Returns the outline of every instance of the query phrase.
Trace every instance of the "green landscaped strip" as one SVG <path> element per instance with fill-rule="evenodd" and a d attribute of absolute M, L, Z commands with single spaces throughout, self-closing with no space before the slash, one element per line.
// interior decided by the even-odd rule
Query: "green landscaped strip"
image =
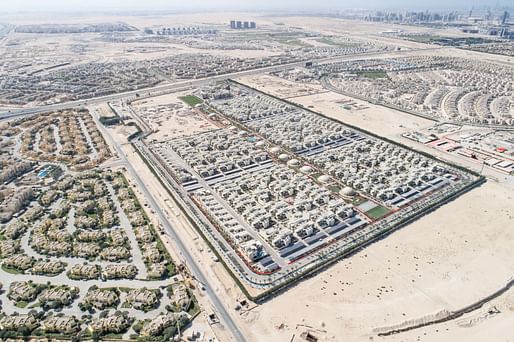
<path fill-rule="evenodd" d="M 273 34 L 269 37 L 279 43 L 294 46 L 298 46 L 305 47 L 310 46 L 310 45 L 299 39 L 307 37 L 306 36 L 306 35 L 292 32 L 291 33 Z"/>
<path fill-rule="evenodd" d="M 335 193 L 339 193 L 341 190 L 341 188 L 337 185 L 330 185 L 329 184 L 328 189 L 331 191 Z"/>
<path fill-rule="evenodd" d="M 165 267 L 168 271 L 166 277 L 170 277 L 176 274 L 176 269 L 175 264 L 169 253 L 167 249 L 164 245 L 160 236 L 154 226 L 150 222 L 150 220 L 147 214 L 143 209 L 140 203 L 130 185 L 128 181 L 123 173 L 118 173 L 118 177 L 122 177 L 125 187 L 128 191 L 131 198 L 135 200 L 136 206 L 148 225 L 156 241 L 156 246 L 158 250 L 162 253 L 164 258 L 168 261 L 168 265 Z M 148 278 L 148 280 L 156 280 L 162 278 Z M 149 264 L 145 262 L 145 264 L 148 268 Z"/>
<path fill-rule="evenodd" d="M 356 74 L 360 75 L 360 76 L 373 79 L 384 78 L 388 78 L 388 76 L 386 72 L 382 71 L 357 71 Z"/>
<path fill-rule="evenodd" d="M 19 301 L 15 303 L 15 306 L 19 308 L 25 308 L 28 304 L 28 302 L 24 301 Z"/>
<path fill-rule="evenodd" d="M 8 273 L 13 274 L 20 274 L 24 273 L 20 271 L 19 270 L 2 265 L 1 267 L 2 269 L 3 270 Z"/>
<path fill-rule="evenodd" d="M 427 34 L 425 35 L 410 35 L 400 36 L 400 38 L 420 43 L 435 44 L 445 46 L 458 46 L 481 44 L 486 44 L 494 42 L 494 40 L 478 37 L 454 37 L 440 36 Z"/>
<path fill-rule="evenodd" d="M 203 103 L 203 100 L 195 96 L 191 95 L 186 95 L 188 96 L 183 96 L 178 98 L 190 106 L 193 107 L 199 104 Z"/>
<path fill-rule="evenodd" d="M 103 336 L 103 339 L 112 339 L 121 340 L 123 338 L 123 334 L 108 334 Z"/>
<path fill-rule="evenodd" d="M 322 37 L 314 40 L 316 41 L 325 44 L 334 46 L 342 48 L 346 48 L 355 47 L 356 45 L 355 43 L 347 42 L 340 42 L 335 39 L 334 39 L 331 37 Z"/>
<path fill-rule="evenodd" d="M 430 43 L 440 38 L 439 36 L 425 35 L 411 35 L 409 36 L 405 36 L 406 39 L 412 41 L 420 43 Z"/>
<path fill-rule="evenodd" d="M 390 210 L 384 207 L 380 206 L 376 206 L 365 213 L 369 216 L 369 217 L 375 220 L 380 218 L 384 216 L 390 212 Z"/>
<path fill-rule="evenodd" d="M 302 41 L 298 39 L 278 39 L 277 41 L 282 44 L 294 46 L 298 46 L 305 47 L 309 46 L 309 45 Z"/>
<path fill-rule="evenodd" d="M 441 161 L 442 163 L 451 165 L 460 170 L 465 171 L 479 178 L 455 192 L 447 194 L 438 201 L 430 204 L 422 210 L 409 217 L 404 217 L 398 220 L 392 225 L 380 230 L 377 234 L 363 236 L 358 245 L 344 246 L 335 253 L 328 256 L 324 262 L 300 271 L 297 277 L 293 277 L 286 280 L 286 281 L 255 296 L 251 296 L 231 267 L 225 263 L 224 259 L 220 257 L 220 261 L 227 270 L 236 283 L 249 299 L 255 302 L 259 302 L 267 298 L 272 295 L 279 293 L 286 288 L 292 283 L 324 268 L 338 260 L 339 258 L 348 256 L 366 246 L 388 235 L 392 232 L 410 223 L 429 212 L 452 200 L 474 188 L 484 183 L 487 179 L 477 173 L 464 167 L 441 160 L 432 156 L 428 153 L 421 151 L 415 151 L 428 158 Z M 140 150 L 136 146 L 136 151 L 142 159 L 166 190 L 177 202 L 178 207 L 184 210 L 182 200 L 175 190 L 172 184 L 165 184 L 156 170 L 156 166 L 148 160 Z M 184 215 L 191 223 L 213 251 L 215 255 L 220 256 L 217 250 L 203 232 L 186 210 Z M 414 151 L 411 147 L 402 144 L 380 136 L 357 127 L 347 124 L 348 127 L 385 141 L 395 145 L 400 146 L 410 151 Z M 236 81 L 230 80 L 231 83 L 240 85 L 262 94 L 263 92 L 251 87 L 242 84 Z M 279 100 L 293 106 L 299 106 L 289 101 L 278 98 L 272 95 L 266 94 L 268 96 Z M 306 108 L 304 109 L 311 112 L 333 121 L 338 121 L 319 113 Z"/>

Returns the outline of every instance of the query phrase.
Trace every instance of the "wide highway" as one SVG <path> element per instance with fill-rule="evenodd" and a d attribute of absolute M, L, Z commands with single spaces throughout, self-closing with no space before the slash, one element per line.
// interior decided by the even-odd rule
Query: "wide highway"
<path fill-rule="evenodd" d="M 304 66 L 306 61 L 297 62 L 261 68 L 245 71 L 232 73 L 196 80 L 181 81 L 159 85 L 154 87 L 80 100 L 63 103 L 27 108 L 16 109 L 0 112 L 0 121 L 51 111 L 67 109 L 98 104 L 121 99 L 135 99 L 137 94 L 142 97 L 171 92 L 184 90 L 194 87 L 198 87 L 214 81 L 219 81 L 242 76 L 284 70 L 291 68 Z M 120 164 L 124 165 L 146 198 L 149 204 L 158 216 L 166 232 L 173 240 L 179 252 L 184 256 L 186 263 L 197 280 L 203 284 L 206 292 L 221 322 L 232 334 L 236 341 L 245 341 L 245 338 L 214 290 L 209 280 L 205 275 L 169 221 L 154 197 L 127 158 L 120 145 L 96 119 L 97 124 L 103 135 L 111 140 L 121 160 Z M 395 56 L 416 53 L 413 49 L 408 51 L 384 51 L 353 55 L 316 59 L 317 63 L 334 61 L 351 60 L 376 56 Z"/>
<path fill-rule="evenodd" d="M 110 101 L 134 98 L 138 95 L 142 97 L 162 93 L 178 91 L 192 87 L 198 87 L 213 82 L 244 76 L 263 73 L 280 71 L 296 67 L 303 67 L 307 61 L 303 61 L 290 63 L 225 74 L 206 78 L 168 83 L 162 84 L 157 86 L 113 94 L 92 98 L 48 105 L 8 110 L 0 112 L 0 121 L 7 119 L 40 113 L 98 104 Z M 416 54 L 420 51 L 427 51 L 441 49 L 441 47 L 433 47 L 435 48 L 402 50 L 398 51 L 383 51 L 373 52 L 343 56 L 312 59 L 317 63 L 322 63 L 335 61 L 354 60 L 358 59 L 382 56 L 387 57 L 398 57 L 412 54 Z"/>
<path fill-rule="evenodd" d="M 122 149 L 120 145 L 95 117 L 95 120 L 103 135 L 110 140 L 121 160 L 119 164 L 125 166 L 139 189 L 147 200 L 150 206 L 158 216 L 163 227 L 174 242 L 180 255 L 184 257 L 187 265 L 195 278 L 204 285 L 204 290 L 209 298 L 221 322 L 232 334 L 236 341 L 240 342 L 244 342 L 245 338 L 219 298 L 214 290 L 209 280 L 204 274 L 191 254 L 174 229 L 153 195 L 127 158 L 126 154 Z"/>

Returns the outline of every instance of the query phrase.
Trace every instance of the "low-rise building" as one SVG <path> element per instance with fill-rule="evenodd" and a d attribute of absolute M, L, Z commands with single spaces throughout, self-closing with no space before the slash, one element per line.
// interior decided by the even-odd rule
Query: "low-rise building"
<path fill-rule="evenodd" d="M 135 265 L 127 264 L 112 264 L 104 267 L 102 274 L 105 279 L 118 279 L 122 278 L 133 279 L 137 275 L 138 271 L 137 267 Z"/>
<path fill-rule="evenodd" d="M 35 299 L 41 289 L 38 285 L 31 282 L 23 281 L 17 281 L 10 284 L 9 289 L 8 297 L 12 300 L 16 302 L 20 301 L 24 301 L 29 302 Z"/>
<path fill-rule="evenodd" d="M 9 257 L 4 260 L 3 265 L 9 268 L 12 268 L 20 271 L 24 271 L 30 268 L 31 268 L 35 261 L 34 258 L 23 254 L 16 254 Z"/>
<path fill-rule="evenodd" d="M 104 260 L 112 261 L 113 262 L 127 259 L 131 256 L 130 252 L 127 248 L 122 246 L 117 246 L 119 247 L 108 247 L 102 250 L 100 254 L 100 258 Z"/>
<path fill-rule="evenodd" d="M 27 228 L 25 224 L 19 220 L 14 220 L 4 227 L 3 232 L 3 236 L 8 239 L 16 239 L 26 232 L 26 228 Z"/>
<path fill-rule="evenodd" d="M 94 243 L 87 243 L 81 242 L 73 245 L 73 254 L 78 257 L 87 258 L 96 258 L 100 252 L 100 248 L 98 244 Z"/>
<path fill-rule="evenodd" d="M 159 302 L 160 294 L 160 290 L 151 290 L 144 288 L 139 289 L 134 289 L 129 291 L 126 298 L 126 302 L 136 309 L 143 310 L 148 310 L 155 307 Z"/>
<path fill-rule="evenodd" d="M 0 321 L 0 330 L 13 330 L 18 331 L 25 328 L 25 329 L 32 330 L 38 326 L 38 321 L 33 315 L 27 314 L 22 314 L 18 315 L 13 315 L 4 317 Z"/>
<path fill-rule="evenodd" d="M 127 238 L 125 233 L 123 229 L 115 229 L 110 232 L 110 235 L 113 246 L 122 246 L 126 244 Z"/>
<path fill-rule="evenodd" d="M 173 294 L 171 300 L 172 304 L 177 307 L 183 310 L 187 310 L 187 308 L 190 304 L 191 300 L 189 293 L 186 286 L 183 284 L 178 284 L 180 285 L 174 287 L 173 290 Z"/>
<path fill-rule="evenodd" d="M 102 310 L 106 308 L 112 307 L 116 307 L 118 303 L 119 299 L 118 294 L 112 289 L 95 289 L 93 290 L 89 290 L 84 298 L 84 303 L 88 304 L 98 309 Z"/>
<path fill-rule="evenodd" d="M 19 251 L 20 245 L 19 241 L 11 240 L 3 240 L 1 241 L 0 242 L 0 257 L 5 258 L 5 257 L 9 257 L 15 254 Z"/>
<path fill-rule="evenodd" d="M 147 274 L 149 278 L 162 278 L 166 275 L 167 271 L 167 268 L 165 263 L 151 263 L 148 270 Z"/>
<path fill-rule="evenodd" d="M 156 243 L 147 243 L 142 246 L 143 251 L 143 257 L 146 262 L 151 263 L 157 263 L 161 261 L 162 260 L 162 256 L 158 248 L 157 247 Z"/>
<path fill-rule="evenodd" d="M 54 316 L 49 317 L 42 321 L 41 326 L 44 332 L 48 333 L 69 334 L 77 333 L 80 329 L 80 323 L 75 316 Z"/>
<path fill-rule="evenodd" d="M 68 273 L 68 277 L 72 279 L 83 279 L 85 280 L 96 279 L 100 276 L 101 268 L 99 265 L 91 264 L 85 264 L 81 265 L 77 264 L 72 266 Z"/>
<path fill-rule="evenodd" d="M 144 243 L 148 243 L 153 241 L 154 237 L 152 233 L 150 228 L 147 226 L 138 226 L 140 227 L 135 227 L 134 230 L 136 237 L 138 240 Z"/>
<path fill-rule="evenodd" d="M 140 211 L 136 211 L 134 212 L 130 212 L 128 216 L 129 216 L 130 223 L 134 226 L 138 226 L 143 225 L 146 223 L 145 217 L 143 215 Z"/>
<path fill-rule="evenodd" d="M 32 275 L 33 274 L 44 275 L 55 275 L 59 274 L 64 271 L 66 264 L 60 261 L 52 260 L 40 260 L 35 263 L 31 270 Z"/>
<path fill-rule="evenodd" d="M 82 230 L 78 230 L 76 235 L 76 239 L 80 242 L 99 242 L 105 240 L 106 236 L 106 233 L 102 231 L 97 230 L 97 231 Z"/>
<path fill-rule="evenodd" d="M 156 336 L 160 334 L 169 327 L 180 324 L 180 323 L 188 320 L 189 318 L 186 313 L 180 312 L 182 313 L 169 313 L 161 314 L 156 317 L 144 325 L 141 331 L 141 336 Z"/>
<path fill-rule="evenodd" d="M 44 290 L 38 297 L 39 302 L 43 304 L 47 304 L 51 302 L 59 305 L 66 306 L 71 304 L 75 298 L 79 291 L 78 288 L 74 287 L 62 286 L 57 287 L 51 287 Z"/>
<path fill-rule="evenodd" d="M 112 315 L 107 317 L 94 319 L 87 328 L 92 332 L 96 332 L 104 334 L 115 333 L 121 333 L 127 330 L 131 323 L 129 319 L 124 315 Z"/>

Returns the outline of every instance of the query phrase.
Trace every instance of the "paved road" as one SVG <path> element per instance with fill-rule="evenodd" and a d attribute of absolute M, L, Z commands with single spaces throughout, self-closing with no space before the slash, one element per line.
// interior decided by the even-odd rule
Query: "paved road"
<path fill-rule="evenodd" d="M 139 188 L 147 199 L 148 203 L 158 216 L 165 230 L 175 243 L 179 252 L 184 258 L 192 273 L 205 287 L 205 291 L 224 326 L 231 332 L 237 342 L 246 340 L 210 284 L 208 280 L 178 235 L 151 193 L 128 160 L 121 147 L 110 135 L 108 131 L 94 118 L 104 136 L 111 140 L 121 160 L 117 163 L 126 167 Z M 89 99 L 81 100 L 58 104 L 0 112 L 0 121 L 7 119 L 40 113 L 53 110 L 59 110 L 102 103 L 115 100 L 135 98 L 137 93 L 141 96 L 153 95 L 157 93 L 176 91 L 190 87 L 197 87 L 215 81 L 219 81 L 241 76 L 283 70 L 291 68 L 304 66 L 305 61 L 227 74 L 198 80 L 177 82 L 170 84 L 164 84 L 159 86 Z M 375 52 L 362 54 L 318 59 L 317 62 L 325 62 L 375 57 L 383 55 L 394 56 L 416 53 L 416 50 L 404 51 Z"/>
<path fill-rule="evenodd" d="M 175 243 L 180 255 L 184 257 L 186 263 L 197 280 L 204 285 L 205 291 L 224 326 L 232 333 L 236 341 L 245 341 L 245 338 L 231 317 L 223 304 L 213 289 L 208 278 L 204 274 L 189 251 L 176 232 L 152 194 L 148 189 L 146 185 L 127 158 L 119 143 L 112 138 L 107 130 L 98 122 L 97 123 L 104 136 L 111 140 L 115 148 L 118 155 L 121 159 L 137 185 L 138 189 L 140 189 L 147 200 L 150 206 L 158 216 L 162 225 L 165 230 Z"/>
<path fill-rule="evenodd" d="M 11 110 L 0 112 L 0 121 L 11 118 L 51 111 L 60 110 L 102 103 L 114 100 L 136 98 L 136 93 L 140 96 L 154 95 L 157 93 L 177 91 L 183 88 L 192 87 L 198 87 L 216 81 L 220 81 L 232 78 L 268 72 L 272 72 L 289 69 L 295 67 L 304 67 L 306 60 L 302 61 L 267 67 L 232 73 L 195 80 L 181 81 L 159 85 L 154 87 L 147 88 L 92 98 L 56 104 Z M 441 47 L 433 47 L 424 49 L 416 49 L 401 51 L 386 51 L 372 52 L 352 55 L 314 59 L 317 63 L 321 63 L 334 61 L 353 60 L 380 56 L 395 57 L 416 54 L 419 50 L 428 51 L 441 49 Z"/>
<path fill-rule="evenodd" d="M 31 309 L 30 307 L 22 308 L 16 307 L 12 301 L 7 298 L 8 290 L 11 283 L 17 281 L 32 281 L 36 283 L 45 283 L 49 282 L 54 285 L 66 285 L 79 288 L 81 300 L 89 290 L 90 286 L 105 287 L 107 283 L 111 287 L 140 288 L 146 287 L 150 289 L 163 288 L 170 284 L 169 280 L 148 281 L 132 279 L 133 280 L 125 279 L 109 280 L 108 283 L 101 280 L 72 280 L 68 278 L 65 272 L 55 276 L 34 275 L 26 274 L 17 274 L 16 277 L 0 268 L 0 275 L 5 291 L 0 292 L 0 299 L 2 302 L 2 310 L 9 315 L 15 312 L 22 313 L 28 313 Z M 83 314 L 78 308 L 79 299 L 76 299 L 71 307 L 64 308 L 62 312 L 79 317 Z M 139 319 L 149 318 L 153 318 L 157 311 L 151 311 L 147 314 L 137 310 L 130 309 L 129 312 Z M 163 301 L 166 296 L 165 294 L 160 301 Z M 159 307 L 164 309 L 164 306 Z"/>

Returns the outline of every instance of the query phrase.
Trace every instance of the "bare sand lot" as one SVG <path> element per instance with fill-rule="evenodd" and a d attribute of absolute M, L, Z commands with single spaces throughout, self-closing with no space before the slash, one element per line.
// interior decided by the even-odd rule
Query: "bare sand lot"
<path fill-rule="evenodd" d="M 317 94 L 321 92 L 327 92 L 321 86 L 317 84 L 299 83 L 290 81 L 277 77 L 269 75 L 252 75 L 248 76 L 244 76 L 237 79 L 244 84 L 249 84 L 258 89 L 265 89 L 270 95 L 277 96 L 284 98 L 290 98 Z"/>
<path fill-rule="evenodd" d="M 459 309 L 478 301 L 504 286 L 513 276 L 514 263 L 510 251 L 514 235 L 514 182 L 512 177 L 502 177 L 500 182 L 491 179 L 484 185 L 462 196 L 352 256 L 339 262 L 325 271 L 297 285 L 260 306 L 250 314 L 242 316 L 248 329 L 260 333 L 253 334 L 252 341 L 302 341 L 299 336 L 307 331 L 325 341 L 447 341 L 466 340 L 481 341 L 485 339 L 484 329 L 493 329 L 498 341 L 505 341 L 514 334 L 508 326 L 513 322 L 514 290 L 509 291 L 478 310 L 451 321 L 385 337 L 378 336 L 378 331 L 386 331 L 409 321 L 420 323 Z M 400 135 L 409 130 L 434 125 L 432 121 L 331 93 L 325 93 L 288 99 L 306 107 L 347 123 L 425 151 L 425 146 L 403 139 Z M 367 109 L 344 109 L 342 103 L 366 104 Z M 250 85 L 265 91 L 268 87 L 245 80 Z M 479 170 L 479 165 L 467 164 L 458 159 L 451 160 Z M 440 153 L 439 157 L 452 158 Z"/>
<path fill-rule="evenodd" d="M 241 328 L 249 342 L 306 341 L 310 335 L 321 341 L 345 342 L 376 341 L 514 341 L 514 288 L 476 309 L 446 323 L 434 324 L 386 336 L 379 333 L 430 322 L 481 300 L 504 286 L 514 277 L 514 177 L 502 175 L 486 169 L 487 182 L 373 244 L 311 276 L 263 303 L 236 311 L 234 307 L 243 294 L 159 181 L 150 171 L 127 140 L 136 128 L 121 126 L 102 128 L 108 136 L 121 144 L 123 153 L 141 176 L 175 228 L 208 278 L 213 280 L 212 286 Z M 338 120 L 464 166 L 480 171 L 481 165 L 403 138 L 402 134 L 435 125 L 433 121 L 327 91 L 317 84 L 295 83 L 270 75 L 238 77 L 240 82 Z M 100 39 L 98 34 L 56 35 L 12 34 L 8 38 L 22 46 L 10 59 L 39 57 L 32 71 L 57 64 L 53 56 L 60 56 L 59 63 L 80 64 L 90 62 L 129 61 L 164 57 L 184 53 L 203 53 L 207 50 L 184 45 L 155 42 L 112 42 Z M 428 48 L 426 44 L 381 37 L 381 31 L 400 29 L 395 25 L 375 24 L 330 18 L 257 16 L 243 13 L 208 14 L 135 17 L 99 17 L 95 18 L 41 17 L 39 23 L 96 22 L 123 21 L 138 28 L 187 25 L 226 26 L 231 19 L 255 20 L 259 26 L 270 27 L 286 25 L 321 34 L 347 35 L 365 40 L 392 44 L 407 49 Z M 183 102 L 180 98 L 192 92 L 183 92 L 136 100 L 130 104 L 134 112 L 154 130 L 147 140 L 163 141 L 218 128 L 207 116 Z M 450 48 L 428 51 L 412 51 L 408 53 L 447 56 L 461 56 L 514 65 L 514 58 L 489 55 Z M 209 330 L 206 316 L 213 312 L 213 306 L 199 284 L 195 292 L 203 309 L 199 323 Z M 220 325 L 214 324 L 209 334 L 224 342 L 231 341 L 230 333 Z M 249 51 L 210 49 L 205 53 L 247 58 Z M 405 31 L 457 35 L 456 29 L 436 30 L 426 28 L 400 27 Z M 175 244 L 171 239 L 163 239 L 173 258 L 179 264 L 183 258 L 174 248 Z M 15 24 L 34 23 L 34 18 L 20 16 L 9 21 Z M 113 158 L 105 163 L 104 167 L 122 167 L 123 161 Z M 277 53 L 271 50 L 251 51 L 252 58 Z M 106 104 L 93 108 L 108 117 L 112 114 Z M 328 45 L 302 37 L 303 42 L 322 47 Z M 160 224 L 155 215 L 151 215 L 155 227 Z M 145 198 L 137 190 L 137 194 L 142 202 Z"/>
<path fill-rule="evenodd" d="M 388 137 L 395 137 L 407 131 L 433 125 L 435 122 L 420 117 L 404 114 L 395 110 L 372 104 L 356 99 L 331 92 L 323 91 L 325 92 L 312 95 L 298 96 L 288 100 L 310 109 L 334 118 L 348 124 L 357 126 L 375 133 Z M 248 85 L 266 93 L 277 96 L 284 97 L 291 93 L 299 93 L 298 89 L 308 86 L 314 89 L 323 89 L 317 85 L 304 85 L 299 83 L 286 81 L 280 78 L 268 75 L 264 76 L 243 77 L 236 79 L 242 83 Z M 277 86 L 277 85 L 286 84 L 290 87 Z"/>
<path fill-rule="evenodd" d="M 310 325 L 327 333 L 317 332 L 320 337 L 335 341 L 350 341 L 381 340 L 372 329 L 398 324 L 411 319 L 419 319 L 446 310 L 456 310 L 486 296 L 502 286 L 511 278 L 514 262 L 510 256 L 510 247 L 514 234 L 511 228 L 514 221 L 512 186 L 490 182 L 480 188 L 467 194 L 351 257 L 341 261 L 321 274 L 299 284 L 285 293 L 259 307 L 257 318 L 250 324 L 262 334 L 254 337 L 256 341 L 287 340 L 303 329 L 297 329 L 298 324 Z M 442 328 L 436 325 L 424 329 L 419 340 L 444 340 L 445 333 L 451 339 L 454 330 L 466 330 L 459 322 L 449 322 Z M 418 339 L 419 331 L 412 331 L 405 335 L 400 334 L 383 339 L 409 341 Z M 513 297 L 509 295 L 507 307 L 514 305 Z M 465 335 L 472 337 L 473 325 Z M 513 332 L 509 329 L 502 332 L 503 336 Z M 281 336 L 274 340 L 272 336 Z"/>
<path fill-rule="evenodd" d="M 428 146 L 411 140 L 402 136 L 404 133 L 433 126 L 436 122 L 392 109 L 331 92 L 310 96 L 306 96 L 294 98 L 289 100 L 305 107 L 346 123 L 399 142 L 415 149 L 429 153 L 438 158 L 465 166 L 474 170 L 483 172 L 485 176 L 489 177 L 493 180 L 507 181 L 512 182 L 512 177 L 505 177 L 505 173 L 492 169 L 483 169 L 482 164 L 478 161 L 460 156 L 457 154 L 451 154 L 436 150 Z M 368 107 L 365 109 L 356 109 L 355 105 L 350 106 L 350 109 L 346 109 L 348 103 L 354 103 L 361 108 Z"/>
<path fill-rule="evenodd" d="M 422 127 L 434 125 L 433 121 L 411 115 L 405 114 L 382 106 L 370 104 L 366 102 L 331 92 L 319 95 L 299 97 L 292 99 L 293 102 L 303 105 L 305 107 L 321 113 L 348 124 L 357 126 L 385 137 L 394 137 L 399 135 L 409 129 L 418 129 Z M 356 109 L 352 107 L 349 109 L 345 109 L 345 104 L 349 101 L 368 107 L 365 109 Z"/>

